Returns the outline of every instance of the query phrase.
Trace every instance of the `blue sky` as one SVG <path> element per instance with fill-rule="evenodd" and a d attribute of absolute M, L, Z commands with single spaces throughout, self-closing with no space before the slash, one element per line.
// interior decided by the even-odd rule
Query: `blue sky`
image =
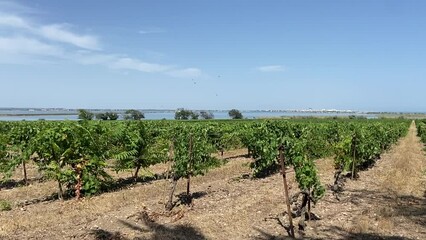
<path fill-rule="evenodd" d="M 283 1 L 228 0 L 224 1 L 110 1 L 92 0 L 54 1 L 48 0 L 0 1 L 0 80 L 1 86 L 0 107 L 126 108 L 149 108 L 172 109 L 181 107 L 193 109 L 273 109 L 328 108 L 385 111 L 426 111 L 426 61 L 426 1 L 361 1 L 305 1 L 301 0 Z"/>

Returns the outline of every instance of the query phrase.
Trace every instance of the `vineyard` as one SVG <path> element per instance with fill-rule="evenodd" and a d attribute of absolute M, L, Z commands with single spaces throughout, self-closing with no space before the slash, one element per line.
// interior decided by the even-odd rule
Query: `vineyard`
<path fill-rule="evenodd" d="M 420 120 L 422 121 L 417 121 L 416 123 L 418 131 L 418 135 L 421 139 L 423 143 L 426 143 L 426 120 Z"/>
<path fill-rule="evenodd" d="M 262 199 L 275 207 L 273 212 L 264 212 L 263 219 L 276 219 L 282 227 L 279 234 L 285 236 L 312 234 L 313 221 L 323 221 L 319 213 L 324 198 L 339 202 L 354 182 L 362 181 L 364 172 L 368 172 L 400 139 L 408 134 L 411 121 L 398 119 L 369 120 L 365 119 L 296 119 L 292 120 L 161 121 L 68 121 L 0 122 L 0 164 L 1 182 L 0 201 L 9 206 L 6 210 L 12 212 L 42 204 L 74 204 L 78 206 L 85 202 L 95 203 L 95 199 L 122 192 L 131 195 L 128 191 L 135 187 L 148 196 L 160 196 L 154 208 L 137 198 L 123 204 L 134 207 L 132 217 L 138 214 L 139 218 L 151 224 L 146 226 L 165 232 L 167 227 L 160 225 L 162 219 L 169 224 L 176 222 L 186 214 L 199 211 L 204 199 L 215 198 L 214 194 L 221 193 L 221 185 L 214 186 L 216 181 L 222 181 L 228 171 L 235 173 L 226 184 L 236 184 L 242 188 L 246 185 L 268 182 L 271 189 L 282 189 L 274 194 L 278 196 Z M 1 193 L 28 188 L 50 182 L 49 194 L 35 197 L 14 199 Z M 418 135 L 426 143 L 426 122 L 416 121 Z M 1 228 L 0 235 L 23 234 L 20 227 L 13 230 Z M 228 198 L 241 193 L 241 188 L 227 193 Z M 249 171 L 232 170 L 228 167 L 236 165 Z M 257 191 L 268 191 L 268 184 L 264 184 L 264 189 L 253 189 L 252 195 Z M 280 177 L 284 177 L 286 196 L 282 194 L 283 188 Z M 327 173 L 320 167 L 330 163 Z M 162 184 L 157 189 L 145 184 Z M 105 233 L 108 239 L 115 239 L 113 234 Z M 80 220 L 83 216 L 76 213 L 72 216 Z M 213 204 L 217 204 L 227 199 L 221 198 Z M 125 239 L 125 235 L 117 235 L 117 239 Z M 209 179 L 208 186 L 200 179 Z M 330 176 L 324 180 L 324 175 Z M 171 228 L 171 233 L 177 228 Z"/>

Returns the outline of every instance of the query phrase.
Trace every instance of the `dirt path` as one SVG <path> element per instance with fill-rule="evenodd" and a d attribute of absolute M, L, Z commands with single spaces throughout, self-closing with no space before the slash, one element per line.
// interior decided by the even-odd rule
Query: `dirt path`
<path fill-rule="evenodd" d="M 324 219 L 316 224 L 317 234 L 309 234 L 312 238 L 371 239 L 426 239 L 426 159 L 423 145 L 416 135 L 416 128 L 413 122 L 407 136 L 403 138 L 388 152 L 384 154 L 371 169 L 361 172 L 358 180 L 348 181 L 345 186 L 345 190 L 341 195 L 339 201 L 329 192 L 317 207 Z"/>
<path fill-rule="evenodd" d="M 196 196 L 193 207 L 177 206 L 170 215 L 163 210 L 169 184 L 166 180 L 134 185 L 130 188 L 115 192 L 107 193 L 77 202 L 73 200 L 62 202 L 58 201 L 31 205 L 21 209 L 16 208 L 8 212 L 0 212 L 0 238 L 11 239 L 260 239 L 282 239 L 287 235 L 277 219 L 284 210 L 281 175 L 276 174 L 264 179 L 252 180 L 244 177 L 250 172 L 248 165 L 253 159 L 243 157 L 245 150 L 226 153 L 228 163 L 201 176 L 192 179 L 192 191 Z M 322 220 L 309 222 L 305 238 L 314 239 L 426 239 L 426 221 L 425 180 L 426 159 L 413 124 L 407 136 L 382 157 L 373 168 L 360 173 L 360 179 L 347 182 L 339 202 L 328 190 L 325 196 L 313 210 Z M 316 164 L 323 184 L 330 184 L 333 180 L 333 158 L 317 160 Z M 291 194 L 298 190 L 297 185 L 294 181 L 294 174 L 290 171 L 288 176 Z M 7 197 L 21 196 L 24 192 L 21 187 L 7 191 Z M 185 181 L 178 183 L 177 193 L 185 192 Z M 31 188 L 38 188 L 36 184 L 23 189 Z"/>

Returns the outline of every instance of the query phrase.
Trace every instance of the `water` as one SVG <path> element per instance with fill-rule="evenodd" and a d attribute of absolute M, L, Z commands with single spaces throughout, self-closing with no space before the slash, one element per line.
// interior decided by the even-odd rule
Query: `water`
<path fill-rule="evenodd" d="M 33 121 L 42 119 L 47 120 L 77 120 L 78 118 L 77 112 L 73 110 L 60 109 L 56 110 L 9 109 L 0 109 L 0 121 L 20 121 L 22 120 Z M 251 119 L 264 118 L 287 117 L 292 117 L 296 116 L 301 117 L 329 117 L 338 116 L 342 117 L 351 115 L 364 116 L 368 118 L 377 118 L 377 115 L 371 114 L 337 113 L 315 112 L 284 112 L 250 111 L 242 111 L 244 118 Z M 175 111 L 163 111 L 159 110 L 155 111 L 143 111 L 146 120 L 174 119 Z M 228 112 L 226 111 L 212 111 L 215 119 L 229 119 Z M 94 110 L 93 113 L 105 112 L 107 110 Z M 123 111 L 115 111 L 120 115 L 120 119 L 122 119 Z M 9 116 L 4 115 L 9 113 Z"/>

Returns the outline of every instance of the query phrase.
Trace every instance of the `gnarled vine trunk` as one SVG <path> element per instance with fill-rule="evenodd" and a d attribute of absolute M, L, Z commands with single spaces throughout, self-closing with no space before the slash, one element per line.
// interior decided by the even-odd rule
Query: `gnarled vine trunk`
<path fill-rule="evenodd" d="M 171 187 L 169 195 L 169 198 L 165 206 L 166 210 L 170 211 L 171 210 L 173 209 L 174 205 L 173 200 L 174 192 L 175 192 L 178 179 L 173 176 L 172 182 L 171 183 Z"/>
<path fill-rule="evenodd" d="M 138 179 L 138 174 L 141 168 L 141 166 L 142 165 L 138 164 L 137 163 L 136 168 L 134 175 L 134 181 L 136 182 Z"/>

